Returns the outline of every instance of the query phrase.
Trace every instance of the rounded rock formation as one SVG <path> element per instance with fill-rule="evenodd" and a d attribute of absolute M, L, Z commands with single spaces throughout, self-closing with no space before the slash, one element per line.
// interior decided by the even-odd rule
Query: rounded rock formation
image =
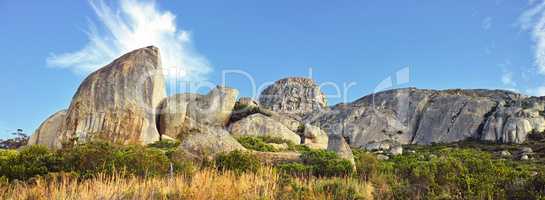
<path fill-rule="evenodd" d="M 195 101 L 203 95 L 197 94 L 186 93 L 182 94 L 178 94 L 173 96 L 168 97 L 162 101 L 160 105 L 158 119 L 158 125 L 157 123 L 159 133 L 163 136 L 167 136 L 172 138 L 176 138 L 182 132 L 186 125 L 187 111 L 187 107 L 189 103 Z"/>
<path fill-rule="evenodd" d="M 156 110 L 159 104 L 165 97 L 165 82 L 161 65 L 159 49 L 151 46 L 132 51 L 124 55 L 102 68 L 94 72 L 85 79 L 74 96 L 68 110 L 66 120 L 61 129 L 62 136 L 64 141 L 85 142 L 96 138 L 116 143 L 127 144 L 135 143 L 142 144 L 152 143 L 159 139 L 159 134 L 156 127 Z"/>
<path fill-rule="evenodd" d="M 303 116 L 316 111 L 327 109 L 327 101 L 325 95 L 320 90 L 320 89 L 312 79 L 299 77 L 292 77 L 279 80 L 265 89 L 261 94 L 259 98 L 259 103 L 266 108 L 279 113 L 302 117 Z"/>
<path fill-rule="evenodd" d="M 296 144 L 300 144 L 301 138 L 295 133 L 286 127 L 281 123 L 270 118 L 262 114 L 257 113 L 249 116 L 231 124 L 228 129 L 231 134 L 235 136 L 265 136 L 282 138 L 292 142 Z"/>
<path fill-rule="evenodd" d="M 47 147 L 50 149 L 60 149 L 62 146 L 60 138 L 59 130 L 62 125 L 65 121 L 66 117 L 66 110 L 61 110 L 52 115 L 45 120 L 34 133 L 30 138 L 27 145 L 42 145 Z"/>

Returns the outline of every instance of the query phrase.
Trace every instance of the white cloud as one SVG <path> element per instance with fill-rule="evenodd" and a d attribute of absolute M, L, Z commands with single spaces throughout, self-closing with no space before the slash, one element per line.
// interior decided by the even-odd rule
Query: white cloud
<path fill-rule="evenodd" d="M 529 0 L 528 2 L 530 8 L 525 11 L 521 15 L 518 20 L 520 26 L 523 31 L 528 31 L 531 35 L 531 37 L 534 42 L 534 65 L 537 67 L 527 72 L 523 72 L 521 76 L 525 79 L 528 79 L 528 74 L 532 74 L 535 70 L 537 75 L 541 76 L 545 75 L 545 1 L 541 1 Z M 535 87 L 526 89 L 526 93 L 536 96 L 545 96 L 545 85 Z M 505 80 L 509 80 L 508 78 Z M 502 79 L 503 82 L 503 76 Z"/>
<path fill-rule="evenodd" d="M 538 4 L 534 4 L 534 2 L 530 2 L 532 7 L 524 12 L 519 18 L 519 22 L 523 30 L 530 31 L 532 38 L 535 42 L 534 46 L 535 50 L 534 55 L 534 62 L 540 74 L 545 74 L 545 1 Z"/>
<path fill-rule="evenodd" d="M 47 60 L 48 66 L 67 68 L 79 73 L 89 73 L 109 63 L 123 54 L 135 49 L 153 45 L 160 48 L 163 67 L 168 74 L 168 78 L 175 78 L 187 81 L 202 81 L 211 69 L 207 59 L 193 50 L 190 33 L 177 27 L 175 15 L 168 11 L 163 11 L 158 9 L 155 1 L 131 0 L 121 0 L 118 7 L 113 9 L 111 5 L 108 5 L 101 0 L 91 0 L 90 3 L 97 16 L 101 26 L 97 27 L 93 22 L 89 22 L 89 29 L 87 33 L 89 41 L 83 48 L 78 51 L 56 55 L 51 55 Z"/>
<path fill-rule="evenodd" d="M 502 75 L 501 80 L 504 85 L 512 86 L 515 87 L 517 85 L 515 81 L 513 79 L 513 75 L 512 73 L 508 71 L 504 71 L 504 73 Z"/>

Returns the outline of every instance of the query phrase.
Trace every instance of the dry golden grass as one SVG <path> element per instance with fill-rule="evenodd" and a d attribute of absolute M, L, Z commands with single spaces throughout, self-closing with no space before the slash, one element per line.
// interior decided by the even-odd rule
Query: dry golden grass
<path fill-rule="evenodd" d="M 272 168 L 262 168 L 256 173 L 245 173 L 238 175 L 231 172 L 219 172 L 213 169 L 204 169 L 196 172 L 190 177 L 179 175 L 171 178 L 165 177 L 146 178 L 111 176 L 99 176 L 95 178 L 81 181 L 73 178 L 64 177 L 48 179 L 38 178 L 32 184 L 22 183 L 16 183 L 0 186 L 0 199 L 72 199 L 76 200 L 97 199 L 190 199 L 194 200 L 215 199 L 221 200 L 250 199 L 283 199 L 295 197 L 289 193 L 296 193 L 295 189 L 289 184 L 285 186 L 279 185 L 280 177 Z M 357 182 L 348 178 L 338 178 L 326 179 L 311 178 L 307 179 L 296 179 L 290 180 L 297 185 L 306 186 L 305 194 L 296 197 L 306 199 L 340 199 L 336 195 L 316 188 L 327 182 L 335 181 L 353 186 L 363 199 L 372 199 L 372 187 L 368 184 Z"/>

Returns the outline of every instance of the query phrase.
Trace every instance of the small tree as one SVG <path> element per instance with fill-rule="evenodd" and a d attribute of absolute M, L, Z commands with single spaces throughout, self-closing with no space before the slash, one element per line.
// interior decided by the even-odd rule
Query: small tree
<path fill-rule="evenodd" d="M 22 129 L 17 129 L 17 131 L 11 134 L 15 137 L 7 139 L 4 139 L 6 140 L 0 139 L 0 149 L 16 149 L 21 147 L 27 144 L 29 139 L 29 136 L 24 133 Z"/>

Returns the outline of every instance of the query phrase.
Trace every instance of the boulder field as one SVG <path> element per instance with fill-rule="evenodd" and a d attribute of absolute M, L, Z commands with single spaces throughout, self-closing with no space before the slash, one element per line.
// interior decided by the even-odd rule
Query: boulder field
<path fill-rule="evenodd" d="M 257 101 L 247 97 L 238 98 L 238 90 L 218 85 L 207 94 L 182 93 L 167 97 L 158 48 L 151 46 L 132 51 L 122 56 L 88 76 L 77 90 L 68 109 L 57 112 L 44 121 L 31 137 L 29 144 L 41 144 L 53 149 L 99 139 L 122 144 L 148 144 L 163 139 L 178 139 L 181 143 L 179 150 L 192 157 L 212 156 L 221 152 L 246 149 L 234 138 L 241 136 L 262 136 L 279 137 L 297 144 L 302 144 L 314 149 L 327 149 L 335 151 L 344 158 L 352 160 L 350 148 L 387 149 L 404 144 L 450 143 L 469 139 L 500 143 L 522 143 L 532 131 L 545 132 L 545 97 L 531 97 L 508 91 L 476 89 L 431 90 L 411 88 L 388 90 L 365 96 L 353 102 L 328 106 L 326 97 L 312 79 L 295 77 L 278 80 L 264 90 Z M 264 153 L 264 157 L 274 160 L 288 160 L 298 157 L 291 154 Z"/>

